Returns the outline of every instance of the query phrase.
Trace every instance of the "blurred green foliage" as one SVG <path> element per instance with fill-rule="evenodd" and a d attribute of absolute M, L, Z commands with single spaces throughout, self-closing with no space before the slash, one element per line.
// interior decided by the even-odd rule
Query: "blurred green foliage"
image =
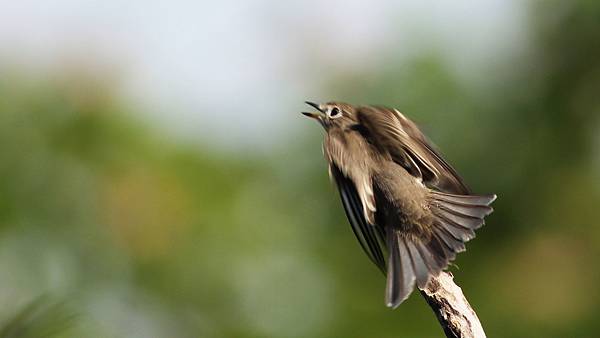
<path fill-rule="evenodd" d="M 320 154 L 320 129 L 297 116 L 297 142 L 269 153 L 239 154 L 174 142 L 131 116 L 131 108 L 117 101 L 108 84 L 75 74 L 52 80 L 30 79 L 16 72 L 0 71 L 0 318 L 5 318 L 0 337 L 47 336 L 68 317 L 69 327 L 58 336 L 71 337 L 424 337 L 443 335 L 433 315 L 416 293 L 395 312 L 383 307 L 384 280 L 359 249 L 345 219 Z M 392 50 L 387 63 L 374 73 L 362 74 L 351 71 L 331 75 L 331 98 L 394 105 L 421 124 L 477 192 L 499 194 L 496 210 L 465 254 L 460 255 L 453 271 L 491 337 L 589 337 L 600 331 L 600 294 L 595 290 L 600 280 L 600 228 L 594 215 L 600 199 L 600 5 L 589 0 L 576 3 L 540 2 L 531 8 L 532 46 L 510 59 L 495 63 L 474 87 L 452 72 L 435 50 L 406 62 L 396 62 Z M 69 310 L 56 310 L 50 305 L 27 302 L 44 293 L 69 302 Z"/>
<path fill-rule="evenodd" d="M 17 311 L 15 315 L 1 324 L 0 337 L 5 338 L 14 338 L 18 337 L 25 338 L 54 337 L 60 337 L 69 333 L 75 317 L 64 302 L 57 302 L 44 295 L 42 295 L 29 302 L 22 308 Z"/>

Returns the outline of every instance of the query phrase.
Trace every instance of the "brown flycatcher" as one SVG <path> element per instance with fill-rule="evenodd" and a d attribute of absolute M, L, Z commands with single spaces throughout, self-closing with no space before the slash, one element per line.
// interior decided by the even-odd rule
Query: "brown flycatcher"
<path fill-rule="evenodd" d="M 410 295 L 416 285 L 422 290 L 433 276 L 438 276 L 459 253 L 465 250 L 465 243 L 475 237 L 474 231 L 484 225 L 484 218 L 494 210 L 489 206 L 495 199 L 495 195 L 471 195 L 469 190 L 457 173 L 442 157 L 415 124 L 397 110 L 378 106 L 354 106 L 339 102 L 320 104 L 305 102 L 316 109 L 317 113 L 302 113 L 319 121 L 326 131 L 323 146 L 324 155 L 329 164 L 330 177 L 336 182 L 347 217 L 360 244 L 370 259 L 387 277 L 385 300 L 387 306 L 395 308 Z"/>

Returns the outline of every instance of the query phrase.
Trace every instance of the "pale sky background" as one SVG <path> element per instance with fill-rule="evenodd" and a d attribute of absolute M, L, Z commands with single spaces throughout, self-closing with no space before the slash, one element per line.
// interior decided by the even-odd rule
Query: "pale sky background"
<path fill-rule="evenodd" d="M 274 136 L 285 137 L 307 98 L 318 101 L 331 99 L 320 81 L 328 70 L 376 68 L 384 55 L 381 51 L 398 50 L 397 58 L 406 57 L 430 45 L 440 46 L 457 73 L 476 74 L 496 58 L 526 43 L 525 11 L 526 3 L 514 0 L 456 1 L 345 1 L 278 1 L 272 0 L 224 1 L 169 1 L 65 0 L 43 1 L 20 0 L 0 2 L 0 63 L 38 74 L 48 74 L 74 63 L 88 67 L 101 75 L 108 74 L 116 79 L 117 92 L 127 101 L 142 108 L 138 109 L 165 128 L 166 134 L 193 140 L 214 142 L 226 145 L 239 144 L 264 146 L 272 142 Z"/>

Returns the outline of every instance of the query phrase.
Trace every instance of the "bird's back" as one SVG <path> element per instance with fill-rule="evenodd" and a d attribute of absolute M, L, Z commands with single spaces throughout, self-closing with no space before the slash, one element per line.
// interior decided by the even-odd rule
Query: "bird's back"
<path fill-rule="evenodd" d="M 403 230 L 408 235 L 423 236 L 427 230 L 431 227 L 433 220 L 429 206 L 429 190 L 417 179 L 406 171 L 406 169 L 392 161 L 380 161 L 374 170 L 373 183 L 377 207 L 376 218 L 379 227 L 390 227 Z"/>

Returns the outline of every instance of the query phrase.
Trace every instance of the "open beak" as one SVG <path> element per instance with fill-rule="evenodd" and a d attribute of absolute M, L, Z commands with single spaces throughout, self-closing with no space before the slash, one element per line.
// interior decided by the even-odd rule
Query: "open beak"
<path fill-rule="evenodd" d="M 323 111 L 318 104 L 309 101 L 305 101 L 305 103 L 318 110 L 321 113 L 302 112 L 302 114 L 306 116 L 316 120 L 320 122 L 321 124 L 323 121 Z"/>
<path fill-rule="evenodd" d="M 323 109 L 320 108 L 319 104 L 314 103 L 309 101 L 305 101 L 305 103 L 311 106 L 322 113 L 324 113 Z"/>
<path fill-rule="evenodd" d="M 314 119 L 319 120 L 321 119 L 321 115 L 317 113 L 303 112 L 301 113 L 306 116 Z"/>

